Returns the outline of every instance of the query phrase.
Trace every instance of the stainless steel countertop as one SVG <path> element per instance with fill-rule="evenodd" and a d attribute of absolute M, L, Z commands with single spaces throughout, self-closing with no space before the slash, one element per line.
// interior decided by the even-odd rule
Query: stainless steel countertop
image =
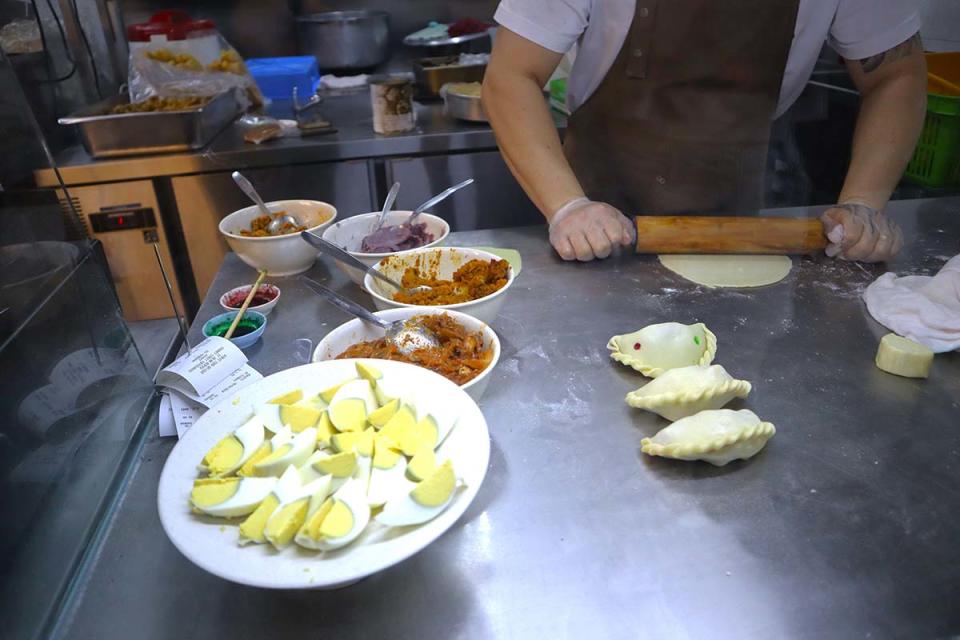
<path fill-rule="evenodd" d="M 503 341 L 503 355 L 481 405 L 492 432 L 491 468 L 474 504 L 448 533 L 416 556 L 382 573 L 338 591 L 273 592 L 227 583 L 192 566 L 164 537 L 156 511 L 156 483 L 173 440 L 151 439 L 89 575 L 65 635 L 77 638 L 429 638 L 931 638 L 960 633 L 960 353 L 938 355 L 928 381 L 900 378 L 879 371 L 872 362 L 883 328 L 868 317 L 859 294 L 885 268 L 814 258 L 797 259 L 792 273 L 780 284 L 753 290 L 708 290 L 667 272 L 653 257 L 624 256 L 591 264 L 563 263 L 550 251 L 542 227 L 451 234 L 451 244 L 515 247 L 523 254 L 523 269 L 495 327 Z M 622 398 L 646 379 L 607 358 L 608 337 L 662 321 L 704 322 L 719 336 L 718 363 L 756 386 L 743 405 L 776 424 L 778 433 L 755 459 L 720 467 L 645 457 L 639 441 L 667 424 L 652 414 L 630 409 Z M 266 374 L 301 363 L 295 339 L 317 339 L 348 318 L 289 279 L 276 279 L 284 294 L 261 343 L 247 352 L 253 365 Z M 889 268 L 900 273 L 931 274 L 960 249 L 960 198 L 896 202 L 888 210 L 905 225 L 908 247 Z M 229 254 L 191 331 L 218 311 L 217 294 L 251 279 L 254 272 Z M 361 301 L 370 300 L 323 259 L 310 274 Z"/>
<path fill-rule="evenodd" d="M 66 185 L 110 182 L 155 177 L 283 165 L 408 155 L 435 154 L 496 149 L 496 143 L 492 130 L 487 124 L 460 121 L 446 115 L 441 102 L 416 103 L 417 129 L 409 133 L 387 136 L 374 134 L 369 94 L 363 93 L 327 98 L 319 110 L 338 129 L 335 133 L 273 140 L 259 145 L 244 142 L 242 129 L 236 122 L 220 134 L 201 152 L 151 155 L 102 160 L 92 159 L 79 144 L 66 150 L 55 157 Z M 57 186 L 53 170 L 43 169 L 35 173 L 40 186 Z M 289 117 L 289 103 L 275 103 L 270 113 L 279 117 Z M 564 127 L 565 117 L 551 110 L 558 127 Z"/>

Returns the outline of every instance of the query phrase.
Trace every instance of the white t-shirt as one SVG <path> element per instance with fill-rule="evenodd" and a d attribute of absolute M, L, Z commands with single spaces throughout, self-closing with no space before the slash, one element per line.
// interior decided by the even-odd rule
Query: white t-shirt
<path fill-rule="evenodd" d="M 596 90 L 617 56 L 628 34 L 637 0 L 501 0 L 494 19 L 502 26 L 551 51 L 565 54 L 575 43 L 579 46 L 568 84 L 568 105 L 573 111 Z M 810 77 L 825 40 L 844 58 L 856 60 L 879 54 L 907 40 L 921 29 L 921 21 L 915 0 L 800 0 L 798 18 L 781 88 L 777 116 L 786 111 L 800 95 Z"/>

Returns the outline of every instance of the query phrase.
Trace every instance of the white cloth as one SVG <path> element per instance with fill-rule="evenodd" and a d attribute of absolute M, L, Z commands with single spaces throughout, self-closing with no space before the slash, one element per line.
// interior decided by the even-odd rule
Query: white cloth
<path fill-rule="evenodd" d="M 573 111 L 594 92 L 612 65 L 625 40 L 629 30 L 638 0 L 502 0 L 493 18 L 501 25 L 542 47 L 564 54 L 576 43 L 580 45 L 568 84 L 568 106 Z M 784 75 L 776 116 L 783 114 L 799 96 L 810 77 L 824 42 L 828 40 L 833 48 L 845 58 L 855 60 L 873 56 L 904 42 L 920 30 L 921 21 L 915 0 L 800 0 L 795 32 Z"/>
<path fill-rule="evenodd" d="M 866 288 L 863 297 L 870 314 L 880 323 L 900 335 L 931 348 L 934 352 L 944 352 L 960 349 L 960 254 L 948 261 L 935 276 L 910 276 L 898 277 L 892 273 L 885 273 Z"/>

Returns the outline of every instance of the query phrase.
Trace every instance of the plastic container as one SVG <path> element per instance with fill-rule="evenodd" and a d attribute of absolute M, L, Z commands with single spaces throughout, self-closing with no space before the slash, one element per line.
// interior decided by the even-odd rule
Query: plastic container
<path fill-rule="evenodd" d="M 926 119 L 917 147 L 905 173 L 905 177 L 911 182 L 930 187 L 960 186 L 960 95 L 945 95 L 945 88 L 931 80 L 928 84 L 928 99 Z M 929 72 L 960 85 L 960 52 L 926 54 Z"/>
<path fill-rule="evenodd" d="M 312 56 L 290 56 L 286 57 L 247 59 L 246 65 L 261 91 L 266 97 L 276 100 L 291 100 L 293 87 L 297 88 L 299 99 L 304 101 L 315 93 L 320 74 L 316 58 Z"/>

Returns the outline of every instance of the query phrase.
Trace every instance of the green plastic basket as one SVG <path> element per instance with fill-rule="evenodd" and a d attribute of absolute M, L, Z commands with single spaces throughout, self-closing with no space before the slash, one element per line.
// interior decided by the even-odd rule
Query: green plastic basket
<path fill-rule="evenodd" d="M 928 97 L 927 113 L 924 126 L 917 147 L 905 173 L 905 177 L 911 182 L 930 187 L 960 186 L 960 97 L 945 96 L 931 93 Z"/>

